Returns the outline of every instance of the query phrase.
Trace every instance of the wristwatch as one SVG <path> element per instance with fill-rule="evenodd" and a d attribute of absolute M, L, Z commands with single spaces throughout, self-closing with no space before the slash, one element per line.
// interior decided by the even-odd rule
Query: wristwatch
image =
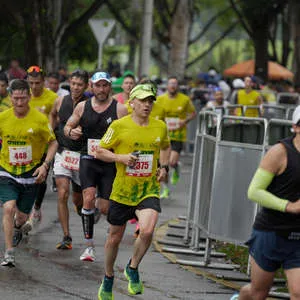
<path fill-rule="evenodd" d="M 169 166 L 167 165 L 162 165 L 160 166 L 161 170 L 162 168 L 166 168 L 165 169 L 168 174 L 169 170 Z"/>

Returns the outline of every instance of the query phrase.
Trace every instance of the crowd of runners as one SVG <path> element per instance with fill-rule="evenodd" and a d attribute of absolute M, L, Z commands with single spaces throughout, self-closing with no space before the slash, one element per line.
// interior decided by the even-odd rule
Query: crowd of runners
<path fill-rule="evenodd" d="M 127 222 L 137 222 L 136 237 L 132 253 L 124 270 L 124 274 L 128 281 L 128 292 L 133 295 L 143 293 L 144 287 L 137 268 L 150 245 L 161 208 L 159 200 L 170 197 L 170 184 L 176 185 L 180 177 L 180 155 L 187 137 L 187 124 L 196 117 L 196 110 L 190 97 L 181 92 L 178 79 L 173 75 L 167 79 L 164 93 L 158 90 L 157 85 L 148 78 L 138 79 L 131 73 L 124 74 L 120 93 L 114 93 L 110 74 L 104 71 L 97 71 L 92 74 L 79 69 L 67 75 L 61 70 L 47 74 L 40 66 L 31 66 L 25 71 L 15 62 L 8 71 L 0 73 L 0 134 L 1 140 L 0 163 L 0 196 L 3 214 L 2 218 L 5 243 L 5 252 L 1 265 L 5 267 L 15 266 L 16 249 L 23 237 L 41 222 L 43 201 L 47 187 L 47 181 L 51 183 L 52 190 L 57 193 L 58 218 L 61 225 L 62 233 L 56 244 L 56 250 L 71 250 L 73 242 L 69 219 L 69 209 L 70 187 L 73 205 L 82 222 L 83 236 L 86 246 L 78 260 L 93 262 L 96 258 L 94 235 L 94 226 L 102 215 L 106 216 L 109 228 L 105 246 L 105 275 L 99 288 L 98 299 L 107 300 L 113 299 L 114 265 Z M 253 178 L 248 193 L 250 199 L 259 203 L 263 208 L 256 218 L 252 235 L 248 242 L 251 258 L 251 283 L 240 290 L 240 295 L 235 295 L 231 299 L 266 299 L 276 271 L 282 265 L 287 277 L 291 299 L 300 299 L 300 289 L 297 283 L 300 269 L 300 225 L 299 221 L 300 151 L 300 106 L 293 113 L 293 136 L 280 142 L 268 151 Z M 245 77 L 244 86 L 236 95 L 236 103 L 243 105 L 261 105 L 265 99 L 253 88 L 253 78 Z M 212 99 L 205 105 L 204 109 L 230 105 L 223 96 L 227 89 L 220 86 L 213 88 Z M 250 117 L 257 116 L 255 111 L 249 111 Z M 51 172 L 54 178 L 47 178 Z"/>
<path fill-rule="evenodd" d="M 86 247 L 78 259 L 93 262 L 96 258 L 94 238 L 94 225 L 98 222 L 101 215 L 105 215 L 110 226 L 105 246 L 105 276 L 99 289 L 98 299 L 113 299 L 112 290 L 114 275 L 113 269 L 119 246 L 128 221 L 137 223 L 136 237 L 133 252 L 123 273 L 128 280 L 128 290 L 130 294 L 143 294 L 143 285 L 137 268 L 151 243 L 154 230 L 161 210 L 159 197 L 166 198 L 170 193 L 168 175 L 170 167 L 171 184 L 177 184 L 180 175 L 179 164 L 180 153 L 186 138 L 186 126 L 197 114 L 190 98 L 179 91 L 179 83 L 176 77 L 169 77 L 165 94 L 158 96 L 156 83 L 144 78 L 140 83 L 135 76 L 130 74 L 123 77 L 122 92 L 115 94 L 112 89 L 112 79 L 107 72 L 97 71 L 92 74 L 78 69 L 62 80 L 59 72 L 47 73 L 38 65 L 29 67 L 24 73 L 20 67 L 18 73 L 0 72 L 0 131 L 1 141 L 0 164 L 0 197 L 3 213 L 3 228 L 5 239 L 5 253 L 0 265 L 8 267 L 15 266 L 16 249 L 23 237 L 41 222 L 43 201 L 49 181 L 53 192 L 57 192 L 58 217 L 62 230 L 62 238 L 57 240 L 56 250 L 71 250 L 73 241 L 69 221 L 69 191 L 71 186 L 73 205 L 81 219 Z M 53 174 L 53 178 L 48 178 L 48 174 Z"/>

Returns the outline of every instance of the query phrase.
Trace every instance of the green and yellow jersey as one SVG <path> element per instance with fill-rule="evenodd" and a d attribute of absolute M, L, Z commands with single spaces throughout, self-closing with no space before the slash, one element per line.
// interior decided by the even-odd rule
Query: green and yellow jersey
<path fill-rule="evenodd" d="M 159 159 L 160 149 L 166 149 L 169 145 L 169 141 L 166 124 L 159 120 L 153 118 L 149 118 L 149 122 L 147 126 L 140 126 L 133 121 L 130 114 L 112 123 L 103 137 L 100 142 L 100 147 L 107 149 L 112 149 L 117 154 L 126 154 L 139 151 L 139 158 L 135 166 L 131 168 L 121 163 L 116 163 L 117 173 L 114 182 L 110 199 L 123 204 L 128 205 L 135 206 L 146 198 L 153 197 L 159 197 L 160 187 L 156 174 Z"/>
<path fill-rule="evenodd" d="M 55 136 L 49 123 L 47 117 L 35 109 L 30 109 L 27 115 L 23 118 L 17 118 L 14 113 L 13 108 L 11 108 L 1 113 L 0 114 L 0 135 L 2 138 L 2 148 L 0 154 L 0 167 L 4 169 L 8 172 L 14 175 L 20 175 L 29 171 L 39 164 L 45 151 L 45 145 L 50 141 L 55 140 Z"/>
<path fill-rule="evenodd" d="M 259 105 L 259 99 L 260 95 L 257 91 L 253 90 L 251 92 L 247 93 L 246 92 L 244 89 L 242 89 L 238 91 L 237 98 L 237 104 L 245 106 L 250 106 Z M 252 108 L 250 108 L 246 110 L 245 115 L 247 117 L 259 117 L 259 113 L 258 109 Z M 240 110 L 238 110 L 237 113 L 238 116 L 242 115 Z"/>
<path fill-rule="evenodd" d="M 169 136 L 171 141 L 179 141 L 183 142 L 186 141 L 187 130 L 185 126 L 179 129 L 179 120 L 185 120 L 188 114 L 195 112 L 195 108 L 191 101 L 189 97 L 181 93 L 177 93 L 176 98 L 169 98 L 168 93 L 163 94 L 157 97 L 157 104 L 163 107 L 165 111 L 165 121 L 169 130 Z"/>
<path fill-rule="evenodd" d="M 0 112 L 2 112 L 10 108 L 11 108 L 12 105 L 11 100 L 9 95 L 6 95 L 8 96 L 2 98 L 0 95 Z"/>
<path fill-rule="evenodd" d="M 57 97 L 58 99 L 58 95 L 52 91 L 45 88 L 44 87 L 42 95 L 38 97 L 31 96 L 30 103 L 29 101 L 30 106 L 37 109 L 48 117 L 49 114 L 56 99 Z"/>

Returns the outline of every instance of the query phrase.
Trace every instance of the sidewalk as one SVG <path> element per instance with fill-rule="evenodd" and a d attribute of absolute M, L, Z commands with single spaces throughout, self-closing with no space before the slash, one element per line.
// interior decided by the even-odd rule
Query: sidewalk
<path fill-rule="evenodd" d="M 97 260 L 93 263 L 80 261 L 79 257 L 84 248 L 81 219 L 73 210 L 71 202 L 69 199 L 70 211 L 70 226 L 73 239 L 73 250 L 57 251 L 55 246 L 62 236 L 60 225 L 57 221 L 56 193 L 49 192 L 49 187 L 43 208 L 43 217 L 42 224 L 30 234 L 29 238 L 22 241 L 16 253 L 16 268 L 9 269 L 0 267 L 0 287 L 1 299 L 9 300 L 66 299 L 97 299 L 97 291 L 104 274 L 104 247 L 108 224 L 103 217 L 96 226 L 95 235 Z M 152 246 L 144 258 L 140 266 L 141 277 L 145 286 L 145 294 L 137 296 L 129 296 L 127 290 L 127 282 L 124 277 L 123 270 L 131 255 L 134 241 L 133 233 L 135 225 L 128 224 L 119 252 L 115 267 L 115 279 L 114 290 L 115 300 L 132 299 L 158 300 L 169 299 L 198 300 L 229 299 L 234 291 L 187 270 L 176 264 L 170 263 L 169 259 L 163 256 Z M 160 217 L 158 227 L 170 220 L 186 214 L 189 189 L 189 181 L 191 165 L 191 157 L 183 159 L 182 177 L 178 185 L 172 191 L 171 199 L 162 201 L 162 213 Z M 0 232 L 1 254 L 4 249 L 3 231 Z"/>

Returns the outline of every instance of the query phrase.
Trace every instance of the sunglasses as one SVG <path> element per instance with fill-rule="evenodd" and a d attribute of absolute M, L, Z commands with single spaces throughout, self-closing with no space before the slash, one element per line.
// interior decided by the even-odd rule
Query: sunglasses
<path fill-rule="evenodd" d="M 43 69 L 38 66 L 32 66 L 28 68 L 27 71 L 28 75 L 30 73 L 42 73 L 42 74 L 44 73 Z"/>

